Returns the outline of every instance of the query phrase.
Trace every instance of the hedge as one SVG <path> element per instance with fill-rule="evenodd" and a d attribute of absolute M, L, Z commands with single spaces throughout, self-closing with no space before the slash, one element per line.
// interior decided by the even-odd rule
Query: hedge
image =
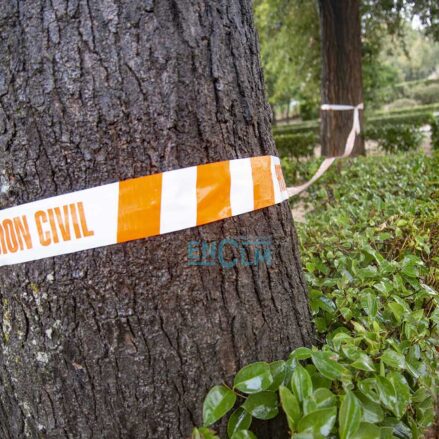
<path fill-rule="evenodd" d="M 439 148 L 439 134 L 438 132 L 439 118 L 435 118 L 431 112 L 437 108 L 439 111 L 439 106 L 424 106 L 430 111 L 423 111 L 403 112 L 399 114 L 392 113 L 385 116 L 375 116 L 368 118 L 365 132 L 363 134 L 366 139 L 376 140 L 381 148 L 387 152 L 393 152 L 397 149 L 402 151 L 415 150 L 420 146 L 423 136 L 419 129 L 423 125 L 432 125 L 432 140 L 434 148 Z M 291 125 L 282 129 L 274 129 L 274 138 L 277 146 L 282 156 L 295 157 L 309 157 L 318 142 L 319 121 L 312 121 L 313 123 L 308 122 L 303 124 Z"/>

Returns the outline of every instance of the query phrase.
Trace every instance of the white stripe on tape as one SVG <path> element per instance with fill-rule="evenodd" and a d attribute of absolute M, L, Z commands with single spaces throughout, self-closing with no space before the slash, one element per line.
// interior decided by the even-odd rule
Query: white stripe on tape
<path fill-rule="evenodd" d="M 160 233 L 166 233 L 196 226 L 197 208 L 196 180 L 197 176 L 197 167 L 190 167 L 163 173 L 161 206 L 160 225 Z"/>
<path fill-rule="evenodd" d="M 251 161 L 247 158 L 245 159 L 231 160 L 230 163 L 231 187 L 230 201 L 231 203 L 232 215 L 237 215 L 249 212 L 254 210 L 254 204 L 253 183 Z"/>

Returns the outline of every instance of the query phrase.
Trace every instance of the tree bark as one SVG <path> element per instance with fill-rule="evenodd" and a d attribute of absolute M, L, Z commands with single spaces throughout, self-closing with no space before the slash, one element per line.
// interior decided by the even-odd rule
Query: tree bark
<path fill-rule="evenodd" d="M 319 0 L 321 30 L 322 70 L 321 95 L 322 103 L 327 104 L 336 104 L 357 105 L 363 102 L 361 35 L 360 0 Z M 353 122 L 353 111 L 335 111 L 321 110 L 321 135 L 322 155 L 329 157 L 338 156 L 343 154 L 347 138 L 352 128 Z M 352 155 L 365 154 L 364 138 L 357 135 Z M 363 111 L 360 114 L 362 128 L 364 124 Z"/>
<path fill-rule="evenodd" d="M 2 439 L 104 439 L 185 438 L 201 420 L 202 401 L 210 385 L 229 381 L 239 368 L 251 361 L 282 359 L 294 348 L 312 343 L 312 328 L 289 203 L 285 203 L 198 228 L 142 240 L 1 268 L 0 435 Z M 257 40 L 252 19 L 250 0 L 95 0 L 38 0 L 18 1 L 0 0 L 0 208 L 4 208 L 128 178 L 221 160 L 277 153 L 272 139 L 269 107 L 265 100 Z M 189 241 L 213 241 L 236 236 L 272 238 L 272 264 L 229 268 L 188 266 L 187 251 Z M 273 430 L 259 437 L 278 437 Z"/>

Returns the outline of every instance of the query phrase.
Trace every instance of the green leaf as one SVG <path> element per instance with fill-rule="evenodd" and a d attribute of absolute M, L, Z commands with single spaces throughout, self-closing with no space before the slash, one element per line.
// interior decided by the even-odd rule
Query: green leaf
<path fill-rule="evenodd" d="M 313 352 L 312 356 L 312 360 L 314 364 L 321 374 L 327 378 L 333 380 L 345 380 L 351 377 L 349 370 L 345 367 L 335 361 L 336 355 L 330 352 Z"/>
<path fill-rule="evenodd" d="M 200 427 L 202 428 L 194 428 L 192 434 L 192 439 L 221 439 L 216 434 L 214 431 L 204 427 Z"/>
<path fill-rule="evenodd" d="M 310 398 L 306 398 L 304 399 L 302 404 L 303 408 L 303 412 L 304 416 L 316 410 L 317 410 L 317 405 L 313 398 L 312 397 Z"/>
<path fill-rule="evenodd" d="M 279 390 L 279 394 L 282 408 L 285 413 L 287 417 L 288 424 L 291 431 L 294 431 L 295 427 L 297 424 L 301 416 L 301 412 L 299 403 L 296 397 L 288 388 L 284 386 L 280 386 Z"/>
<path fill-rule="evenodd" d="M 240 430 L 234 434 L 231 439 L 257 439 L 254 433 L 248 430 Z"/>
<path fill-rule="evenodd" d="M 246 411 L 254 417 L 258 419 L 266 420 L 274 418 L 278 413 L 278 402 L 277 397 L 275 392 L 264 391 L 258 393 L 252 394 L 249 396 L 242 406 Z"/>
<path fill-rule="evenodd" d="M 361 419 L 361 406 L 360 402 L 351 391 L 347 391 L 347 392 L 340 407 L 339 420 L 339 434 L 341 439 L 348 439 L 352 438 L 357 431 L 359 427 Z"/>
<path fill-rule="evenodd" d="M 397 406 L 397 402 L 395 390 L 391 382 L 386 378 L 381 376 L 377 376 L 376 379 L 377 387 L 381 403 L 387 408 L 391 411 L 397 416 L 398 411 Z"/>
<path fill-rule="evenodd" d="M 395 390 L 397 402 L 395 406 L 395 415 L 400 419 L 405 413 L 410 402 L 411 394 L 410 388 L 404 376 L 397 372 L 390 372 L 387 377 L 392 384 Z"/>
<path fill-rule="evenodd" d="M 401 322 L 402 318 L 403 315 L 405 311 L 404 307 L 400 304 L 395 302 L 390 302 L 392 303 L 388 303 L 387 307 L 390 309 L 393 314 L 395 318 L 398 322 Z"/>
<path fill-rule="evenodd" d="M 204 426 L 210 426 L 219 419 L 223 417 L 234 405 L 236 401 L 236 394 L 232 390 L 222 385 L 213 387 L 209 392 L 206 397 L 203 404 L 203 422 Z"/>
<path fill-rule="evenodd" d="M 292 376 L 291 383 L 292 388 L 295 395 L 301 403 L 305 398 L 309 398 L 311 395 L 313 390 L 312 381 L 310 376 L 306 369 L 305 369 L 299 364 L 294 371 Z"/>
<path fill-rule="evenodd" d="M 230 438 L 239 430 L 246 430 L 250 427 L 252 420 L 252 416 L 242 408 L 240 407 L 234 412 L 233 412 L 229 419 L 227 427 L 227 433 Z"/>
<path fill-rule="evenodd" d="M 382 422 L 384 418 L 384 413 L 382 407 L 377 403 L 372 401 L 359 391 L 355 391 L 355 395 L 359 400 L 361 404 L 362 408 L 362 421 L 366 423 L 372 423 L 374 424 Z"/>
<path fill-rule="evenodd" d="M 367 312 L 370 317 L 375 317 L 377 313 L 378 307 L 377 299 L 376 296 L 369 293 L 369 294 L 366 295 L 366 308 Z"/>
<path fill-rule="evenodd" d="M 299 421 L 298 426 L 298 432 L 311 433 L 314 439 L 318 439 L 323 438 L 329 435 L 336 422 L 337 409 L 334 407 L 329 408 L 317 410 L 305 416 Z"/>
<path fill-rule="evenodd" d="M 335 395 L 329 389 L 325 388 L 319 388 L 314 391 L 313 398 L 316 403 L 317 409 L 327 408 L 332 407 L 337 405 L 337 400 Z"/>
<path fill-rule="evenodd" d="M 381 428 L 377 427 L 377 426 L 370 423 L 363 423 L 365 422 L 361 423 L 358 430 L 352 437 L 354 439 L 380 439 L 381 437 Z"/>
<path fill-rule="evenodd" d="M 277 361 L 270 363 L 270 370 L 273 380 L 272 384 L 265 390 L 276 391 L 277 391 L 280 385 L 283 383 L 286 376 L 286 365 L 285 361 L 279 360 L 281 361 Z"/>
<path fill-rule="evenodd" d="M 269 364 L 264 362 L 258 362 L 249 365 L 240 370 L 236 375 L 234 381 L 234 387 L 240 391 L 249 394 L 260 392 L 267 389 L 272 385 L 273 381 Z"/>
<path fill-rule="evenodd" d="M 381 358 L 384 363 L 389 366 L 396 369 L 404 369 L 406 364 L 404 356 L 391 349 L 386 349 L 388 350 L 385 350 Z"/>
<path fill-rule="evenodd" d="M 376 379 L 372 378 L 369 378 L 358 382 L 358 387 L 361 392 L 368 398 L 372 401 L 378 401 L 379 399 L 379 394 L 378 392 Z"/>
<path fill-rule="evenodd" d="M 298 360 L 305 360 L 311 358 L 312 353 L 311 349 L 304 347 L 300 347 L 296 349 L 290 354 L 290 357 L 296 358 Z"/>
<path fill-rule="evenodd" d="M 375 369 L 374 364 L 370 357 L 366 354 L 362 353 L 360 353 L 357 358 L 351 365 L 353 367 L 360 370 L 372 372 L 375 372 Z"/>

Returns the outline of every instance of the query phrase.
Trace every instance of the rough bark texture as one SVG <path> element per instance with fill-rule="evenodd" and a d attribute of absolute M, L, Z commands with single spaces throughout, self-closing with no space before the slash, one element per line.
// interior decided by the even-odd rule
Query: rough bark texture
<path fill-rule="evenodd" d="M 311 343 L 312 331 L 294 229 L 288 203 L 284 204 L 191 230 L 0 269 L 1 318 L 0 387 L 0 438 L 5 439 L 41 438 L 52 439 L 183 438 L 189 436 L 192 426 L 201 422 L 201 403 L 209 386 L 226 380 L 249 361 L 281 359 L 293 348 Z M 270 129 L 270 111 L 265 99 L 250 0 L 28 0 L 24 1 L 0 0 L 0 134 L 1 208 L 142 175 L 226 159 L 276 153 Z M 221 268 L 187 266 L 187 247 L 189 240 L 212 240 L 243 235 L 272 237 L 273 262 L 271 266 Z M 278 433 L 266 431 L 259 438 L 277 437 Z"/>
<path fill-rule="evenodd" d="M 322 103 L 329 104 L 338 104 L 357 105 L 363 102 L 361 39 L 360 0 L 319 0 L 321 31 L 321 46 L 323 63 L 321 93 Z M 321 135 L 322 155 L 329 157 L 341 155 L 343 153 L 348 135 L 352 128 L 353 120 L 353 111 L 326 111 L 321 111 Z M 354 148 L 353 155 L 365 154 L 364 138 L 357 136 Z M 361 111 L 361 122 L 362 128 L 364 119 Z"/>

